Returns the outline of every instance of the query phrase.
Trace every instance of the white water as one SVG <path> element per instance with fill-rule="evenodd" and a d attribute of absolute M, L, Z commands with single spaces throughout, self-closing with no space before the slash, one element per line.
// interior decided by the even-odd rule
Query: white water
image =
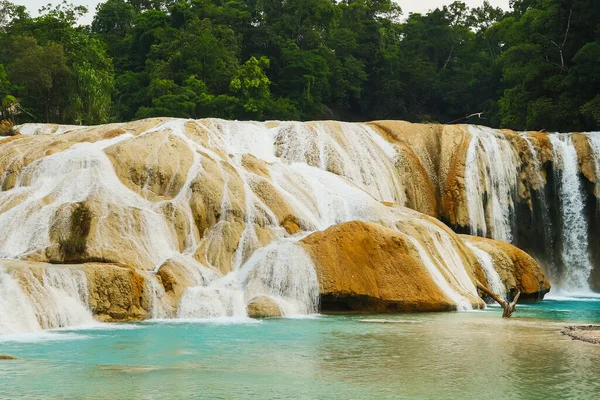
<path fill-rule="evenodd" d="M 505 286 L 502 281 L 500 276 L 494 267 L 493 257 L 487 252 L 468 242 L 467 245 L 474 253 L 483 269 L 488 284 L 488 288 L 493 292 L 500 295 L 501 297 L 506 298 L 506 290 Z"/>
<path fill-rule="evenodd" d="M 93 324 L 94 320 L 87 304 L 87 282 L 84 272 L 71 269 L 65 266 L 45 268 L 40 276 L 35 276 L 33 271 L 29 270 L 21 271 L 21 279 L 15 278 L 0 265 L 0 335 L 24 332 L 36 332 L 44 329 Z"/>
<path fill-rule="evenodd" d="M 109 140 L 76 144 L 67 150 L 41 158 L 21 171 L 16 187 L 0 193 L 0 209 L 14 202 L 18 204 L 0 213 L 0 257 L 19 259 L 42 253 L 54 244 L 50 234 L 51 224 L 68 231 L 69 215 L 64 206 L 89 201 L 98 204 L 98 218 L 88 243 L 89 251 L 99 257 L 116 258 L 110 249 L 126 247 L 132 265 L 149 272 L 148 285 L 152 318 L 245 318 L 247 303 L 258 296 L 268 296 L 277 303 L 286 317 L 318 312 L 318 284 L 312 260 L 295 241 L 311 232 L 325 229 L 334 224 L 355 220 L 372 221 L 394 228 L 403 224 L 420 224 L 419 236 L 408 236 L 441 291 L 461 309 L 470 309 L 476 292 L 451 237 L 435 224 L 408 210 L 386 207 L 379 201 L 391 201 L 401 204 L 406 200 L 404 184 L 395 167 L 398 155 L 394 147 L 367 125 L 330 122 L 298 123 L 262 123 L 213 120 L 194 121 L 170 120 L 139 134 L 127 133 Z M 470 162 L 466 170 L 468 199 L 472 225 L 478 230 L 504 240 L 512 238 L 513 199 L 516 183 L 515 155 L 507 140 L 490 130 L 470 127 L 475 139 L 469 149 Z M 142 195 L 149 194 L 151 177 L 157 174 L 158 153 L 150 155 L 146 161 L 148 170 L 137 194 L 122 183 L 105 151 L 109 146 L 167 132 L 161 146 L 168 146 L 167 137 L 176 136 L 193 152 L 193 161 L 180 191 L 170 200 L 150 201 Z M 214 162 L 224 186 L 218 221 L 204 233 L 196 231 L 191 201 L 193 180 L 206 174 L 207 160 Z M 195 286 L 186 290 L 175 313 L 164 305 L 165 291 L 152 275 L 169 260 L 183 267 Z M 266 180 L 298 218 L 302 229 L 301 236 L 292 237 L 280 226 L 276 213 L 262 200 L 255 188 Z M 219 259 L 228 227 L 232 222 L 243 223 L 243 232 L 229 265 L 231 272 L 223 275 Z M 67 302 L 58 314 L 33 307 L 35 313 L 48 313 L 51 317 L 39 328 L 79 323 L 77 318 L 63 317 L 78 315 L 84 302 Z M 269 177 L 259 176 L 244 166 L 243 159 L 248 153 L 263 161 Z M 6 278 L 6 292 L 18 294 L 18 284 Z M 177 226 L 166 216 L 178 214 L 188 227 Z M 204 134 L 195 137 L 185 125 L 196 125 Z M 177 229 L 184 232 L 183 246 L 179 244 Z M 212 256 L 197 256 L 202 248 Z M 30 133 L 40 134 L 40 127 L 33 127 Z M 62 290 L 68 298 L 77 299 L 68 291 Z M 266 234 L 271 244 L 263 247 Z M 29 331 L 34 328 L 21 326 L 20 331 Z M 483 196 L 490 200 L 483 208 Z M 52 137 L 61 137 L 59 128 Z M 78 130 L 64 135 L 77 135 Z"/>
<path fill-rule="evenodd" d="M 498 132 L 489 128 L 474 126 L 469 126 L 468 130 L 473 136 L 467 152 L 465 178 L 465 186 L 471 231 L 473 235 L 488 236 L 494 239 L 510 242 L 513 238 L 514 215 L 518 173 L 520 164 L 518 156 L 507 138 Z"/>
<path fill-rule="evenodd" d="M 556 171 L 560 199 L 560 209 L 562 224 L 562 250 L 560 255 L 565 266 L 565 272 L 561 282 L 561 289 L 568 291 L 579 291 L 589 288 L 588 279 L 593 267 L 589 259 L 588 246 L 588 230 L 587 223 L 584 213 L 584 206 L 582 190 L 578 175 L 579 171 L 578 159 L 576 150 L 572 143 L 570 135 L 554 134 L 549 136 L 553 147 L 553 155 Z"/>
<path fill-rule="evenodd" d="M 275 300 L 279 306 L 284 316 L 314 314 L 319 311 L 319 286 L 315 269 L 311 258 L 303 248 L 291 241 L 286 240 L 280 243 L 276 242 L 256 252 L 246 265 L 240 275 L 246 286 L 246 298 L 247 302 L 257 297 L 266 295 Z"/>

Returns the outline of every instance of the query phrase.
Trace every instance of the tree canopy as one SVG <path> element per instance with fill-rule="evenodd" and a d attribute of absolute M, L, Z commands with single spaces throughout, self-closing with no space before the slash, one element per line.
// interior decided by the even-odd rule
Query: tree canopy
<path fill-rule="evenodd" d="M 95 124 L 155 116 L 168 116 L 188 118 L 217 117 L 236 119 L 330 119 L 351 120 L 402 119 L 415 122 L 440 122 L 466 121 L 521 130 L 552 130 L 569 131 L 600 130 L 600 3 L 596 0 L 512 0 L 510 10 L 495 9 L 486 1 L 481 7 L 471 8 L 459 1 L 423 14 L 403 15 L 398 4 L 390 0 L 108 0 L 98 6 L 91 26 L 80 26 L 77 22 L 86 9 L 66 2 L 54 8 L 44 8 L 38 17 L 31 17 L 24 7 L 0 0 L 0 119 L 77 124 Z M 465 119 L 466 115 L 482 113 L 479 120 Z"/>

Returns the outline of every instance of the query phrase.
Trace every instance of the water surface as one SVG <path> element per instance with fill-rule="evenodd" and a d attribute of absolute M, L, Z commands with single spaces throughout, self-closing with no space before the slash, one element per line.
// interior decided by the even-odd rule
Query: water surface
<path fill-rule="evenodd" d="M 582 301 L 567 298 L 520 306 L 514 319 L 500 319 L 500 308 L 491 308 L 484 311 L 428 314 L 327 316 L 299 319 L 277 319 L 260 321 L 223 319 L 208 321 L 151 322 L 54 331 L 32 336 L 20 335 L 0 339 L 0 354 L 19 356 L 22 360 L 0 362 L 0 398 L 62 399 L 67 398 L 116 399 L 376 399 L 595 399 L 600 390 L 600 346 L 574 341 L 560 334 L 561 327 L 574 323 L 600 323 L 600 300 L 592 298 Z"/>

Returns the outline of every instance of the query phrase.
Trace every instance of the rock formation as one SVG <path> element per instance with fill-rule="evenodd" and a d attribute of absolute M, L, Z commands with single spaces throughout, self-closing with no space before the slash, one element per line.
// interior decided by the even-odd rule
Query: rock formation
<path fill-rule="evenodd" d="M 461 239 L 466 243 L 470 243 L 491 255 L 495 269 L 499 275 L 506 291 L 515 293 L 520 290 L 522 300 L 541 300 L 550 290 L 551 286 L 541 269 L 539 265 L 533 258 L 523 251 L 508 243 L 479 237 L 471 236 L 461 235 Z"/>
<path fill-rule="evenodd" d="M 163 118 L 93 127 L 26 124 L 16 128 L 17 135 L 0 141 L 0 259 L 20 260 L 25 265 L 4 267 L 1 293 L 18 290 L 10 282 L 18 282 L 23 298 L 37 295 L 26 286 L 54 287 L 58 270 L 71 271 L 64 278 L 85 286 L 85 295 L 72 288 L 58 288 L 81 303 L 81 308 L 103 320 L 186 317 L 192 318 L 275 314 L 275 303 L 282 316 L 317 311 L 320 299 L 323 310 L 390 311 L 463 309 L 483 306 L 474 283 L 498 276 L 496 284 L 508 291 L 519 289 L 525 299 L 540 299 L 550 288 L 536 261 L 506 242 L 512 242 L 535 256 L 553 282 L 568 288 L 600 284 L 600 253 L 599 183 L 600 136 L 592 134 L 559 135 L 540 132 L 519 133 L 464 125 L 422 125 L 396 121 L 378 121 L 366 124 L 334 122 L 238 122 L 210 119 L 194 121 Z M 82 313 L 45 321 L 35 298 L 27 311 L 46 327 L 85 319 Z M 476 234 L 501 241 L 458 237 L 454 232 Z M 581 238 L 581 246 L 565 246 Z M 0 313 L 9 313 L 0 301 Z"/>
<path fill-rule="evenodd" d="M 327 311 L 413 312 L 418 311 L 443 311 L 456 309 L 457 304 L 443 292 L 421 257 L 417 248 L 403 232 L 383 227 L 377 224 L 354 221 L 334 226 L 326 230 L 312 234 L 301 241 L 313 258 L 319 280 L 322 310 Z M 468 266 L 469 278 L 477 274 L 475 260 L 467 254 L 463 254 L 463 262 Z M 478 308 L 484 306 L 479 298 L 464 290 L 465 295 L 473 306 Z M 451 281 L 454 277 L 449 273 L 442 278 Z M 460 283 L 455 281 L 455 286 L 460 287 Z"/>
<path fill-rule="evenodd" d="M 253 299 L 247 304 L 247 308 L 248 316 L 252 318 L 268 318 L 281 317 L 282 315 L 281 310 L 276 302 L 268 297 L 262 296 L 257 298 Z"/>

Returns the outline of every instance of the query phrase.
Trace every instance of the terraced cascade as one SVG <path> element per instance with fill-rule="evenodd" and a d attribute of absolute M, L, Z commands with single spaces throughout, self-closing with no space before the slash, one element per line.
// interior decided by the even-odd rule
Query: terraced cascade
<path fill-rule="evenodd" d="M 551 286 L 541 271 L 545 271 L 557 290 L 582 292 L 598 287 L 596 245 L 598 147 L 596 134 L 554 134 L 500 130 L 464 125 L 423 125 L 394 121 L 378 121 L 364 124 L 333 122 L 249 122 L 214 120 L 153 119 L 94 127 L 24 125 L 16 128 L 19 135 L 0 141 L 0 256 L 4 261 L 0 298 L 18 292 L 31 305 L 39 304 L 44 292 L 57 286 L 43 277 L 57 268 L 83 278 L 87 287 L 77 296 L 61 287 L 59 292 L 74 299 L 71 306 L 102 321 L 158 319 L 248 318 L 250 309 L 288 317 L 332 310 L 379 311 L 465 310 L 484 306 L 474 283 L 478 280 L 509 296 L 518 290 L 529 300 L 541 299 Z M 72 317 L 48 318 L 55 310 L 30 307 L 40 329 L 90 322 Z M 21 317 L 13 306 L 1 306 L 6 321 Z M 488 236 L 487 243 L 454 232 Z M 35 324 L 24 323 L 20 331 L 38 329 Z M 533 258 L 507 243 L 512 242 L 530 253 Z M 26 290 L 37 285 L 45 289 Z"/>

